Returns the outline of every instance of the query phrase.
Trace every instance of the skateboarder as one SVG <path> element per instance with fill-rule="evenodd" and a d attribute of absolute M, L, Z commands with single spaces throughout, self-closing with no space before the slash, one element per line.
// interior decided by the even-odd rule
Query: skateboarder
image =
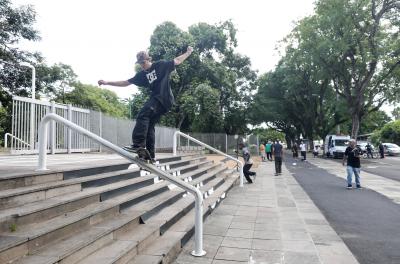
<path fill-rule="evenodd" d="M 108 85 L 121 87 L 125 87 L 131 84 L 151 89 L 151 96 L 139 112 L 136 118 L 136 124 L 133 130 L 132 137 L 132 145 L 123 147 L 126 150 L 137 154 L 143 153 L 143 149 L 146 148 L 150 154 L 152 160 L 154 161 L 155 155 L 155 124 L 160 120 L 161 116 L 169 111 L 174 103 L 174 98 L 170 86 L 170 74 L 175 68 L 175 66 L 180 64 L 191 55 L 193 48 L 189 46 L 186 52 L 172 60 L 167 61 L 163 60 L 152 62 L 152 59 L 146 51 L 140 51 L 136 56 L 137 60 L 136 63 L 140 65 L 142 69 L 131 78 L 127 80 L 119 81 L 111 81 L 99 80 L 98 85 Z"/>

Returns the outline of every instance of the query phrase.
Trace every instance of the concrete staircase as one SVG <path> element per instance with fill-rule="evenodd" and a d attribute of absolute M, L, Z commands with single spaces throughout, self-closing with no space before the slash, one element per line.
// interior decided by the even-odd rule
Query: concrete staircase
<path fill-rule="evenodd" d="M 194 232 L 194 196 L 148 172 L 142 171 L 135 165 L 126 163 L 107 166 L 95 166 L 86 169 L 19 175 L 0 178 L 0 263 L 94 263 L 98 264 L 105 263 L 171 263 Z M 211 213 L 239 177 L 237 171 L 228 169 L 223 163 L 216 163 L 199 154 L 183 156 L 172 156 L 160 159 L 158 166 L 175 176 L 199 188 L 204 195 L 204 218 Z"/>

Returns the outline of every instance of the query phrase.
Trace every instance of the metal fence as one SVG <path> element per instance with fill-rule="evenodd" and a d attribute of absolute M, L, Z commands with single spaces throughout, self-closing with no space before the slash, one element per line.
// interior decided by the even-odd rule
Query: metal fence
<path fill-rule="evenodd" d="M 90 110 L 74 107 L 71 105 L 64 105 L 22 97 L 13 97 L 12 120 L 12 136 L 10 141 L 12 154 L 28 154 L 37 153 L 38 130 L 38 126 L 42 118 L 49 113 L 55 113 L 73 122 L 86 129 L 90 128 Z M 50 135 L 48 144 L 50 153 L 69 152 L 81 152 L 90 151 L 90 141 L 85 137 L 69 130 L 62 125 L 52 122 L 50 128 Z"/>
<path fill-rule="evenodd" d="M 122 146 L 131 144 L 132 131 L 135 124 L 134 120 L 125 119 L 112 117 L 97 111 L 44 101 L 21 97 L 13 97 L 12 124 L 12 129 L 11 134 L 7 134 L 10 139 L 12 154 L 32 154 L 38 152 L 37 146 L 38 136 L 37 132 L 39 123 L 46 114 L 50 113 L 54 113 L 88 130 L 118 146 Z M 101 146 L 88 138 L 67 128 L 62 124 L 53 122 L 49 128 L 48 152 L 53 153 L 64 153 L 98 151 L 103 151 Z M 248 145 L 251 152 L 256 155 L 258 148 L 258 140 L 256 136 L 229 135 L 221 133 L 187 133 L 191 136 L 219 150 L 232 155 L 237 148 L 239 143 L 245 141 Z M 173 137 L 176 128 L 160 126 L 156 126 L 156 139 L 155 146 L 158 151 L 172 151 Z M 178 147 L 185 147 L 189 149 L 197 149 L 195 142 L 189 142 L 184 138 L 179 138 L 178 143 Z"/>

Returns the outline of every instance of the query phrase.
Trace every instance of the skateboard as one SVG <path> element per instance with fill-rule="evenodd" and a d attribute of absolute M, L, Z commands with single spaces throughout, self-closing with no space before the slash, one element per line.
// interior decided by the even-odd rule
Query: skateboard
<path fill-rule="evenodd" d="M 151 156 L 148 150 L 144 148 L 140 148 L 135 151 L 133 151 L 129 148 L 123 147 L 123 149 L 131 153 L 136 154 L 137 157 L 141 160 L 146 162 L 147 163 L 154 164 L 152 160 Z"/>

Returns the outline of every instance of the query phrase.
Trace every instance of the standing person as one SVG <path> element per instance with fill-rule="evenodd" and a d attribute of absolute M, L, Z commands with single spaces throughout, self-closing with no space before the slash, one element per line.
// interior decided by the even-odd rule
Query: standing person
<path fill-rule="evenodd" d="M 370 157 L 373 158 L 372 149 L 372 147 L 369 142 L 368 142 L 366 146 L 367 156 L 368 159 Z"/>
<path fill-rule="evenodd" d="M 305 145 L 303 141 L 302 140 L 300 146 L 301 156 L 303 157 L 302 161 L 306 161 L 306 143 Z"/>
<path fill-rule="evenodd" d="M 272 151 L 271 149 L 272 145 L 269 140 L 266 145 L 266 146 L 265 150 L 267 155 L 267 159 L 272 161 Z"/>
<path fill-rule="evenodd" d="M 362 188 L 360 182 L 360 170 L 361 166 L 360 161 L 360 156 L 361 152 L 359 148 L 357 148 L 356 144 L 356 140 L 352 139 L 349 141 L 349 145 L 346 149 L 343 160 L 343 166 L 345 166 L 346 160 L 347 158 L 347 189 L 352 189 L 352 177 L 353 173 L 355 176 L 356 186 L 357 190 Z"/>
<path fill-rule="evenodd" d="M 265 161 L 266 154 L 265 149 L 265 143 L 261 143 L 263 144 L 260 144 L 260 148 L 259 149 L 262 160 L 263 161 Z"/>
<path fill-rule="evenodd" d="M 293 158 L 296 159 L 298 158 L 298 147 L 296 142 L 294 142 L 292 148 Z"/>
<path fill-rule="evenodd" d="M 251 171 L 250 170 L 253 164 L 250 153 L 247 147 L 242 143 L 239 144 L 239 149 L 242 150 L 243 154 L 243 157 L 245 164 L 243 168 L 243 173 L 246 179 L 249 184 L 253 183 L 252 178 L 251 180 L 250 176 L 256 176 L 256 173 Z"/>
<path fill-rule="evenodd" d="M 170 76 L 176 65 L 180 65 L 184 61 L 191 55 L 193 48 L 189 46 L 186 52 L 172 60 L 167 61 L 163 60 L 152 62 L 152 59 L 146 51 L 140 51 L 136 56 L 137 60 L 136 63 L 140 65 L 142 70 L 135 74 L 135 76 L 127 80 L 119 81 L 109 81 L 99 80 L 98 85 L 108 85 L 121 87 L 125 87 L 133 84 L 141 87 L 145 87 L 151 90 L 151 96 L 139 112 L 136 118 L 136 124 L 132 133 L 132 145 L 123 147 L 126 150 L 135 153 L 144 148 L 145 148 L 149 151 L 152 161 L 155 157 L 155 124 L 160 120 L 161 116 L 169 111 L 174 103 L 174 97 L 171 90 L 170 83 Z"/>
<path fill-rule="evenodd" d="M 316 145 L 315 144 L 313 151 L 314 158 L 318 157 L 319 149 L 320 148 Z"/>
<path fill-rule="evenodd" d="M 383 159 L 384 157 L 384 146 L 382 142 L 379 143 L 379 148 L 380 158 Z"/>
<path fill-rule="evenodd" d="M 272 153 L 274 157 L 275 163 L 275 174 L 276 176 L 282 173 L 282 169 L 283 153 L 283 147 L 279 142 L 279 140 L 276 140 L 276 143 L 272 145 Z"/>

